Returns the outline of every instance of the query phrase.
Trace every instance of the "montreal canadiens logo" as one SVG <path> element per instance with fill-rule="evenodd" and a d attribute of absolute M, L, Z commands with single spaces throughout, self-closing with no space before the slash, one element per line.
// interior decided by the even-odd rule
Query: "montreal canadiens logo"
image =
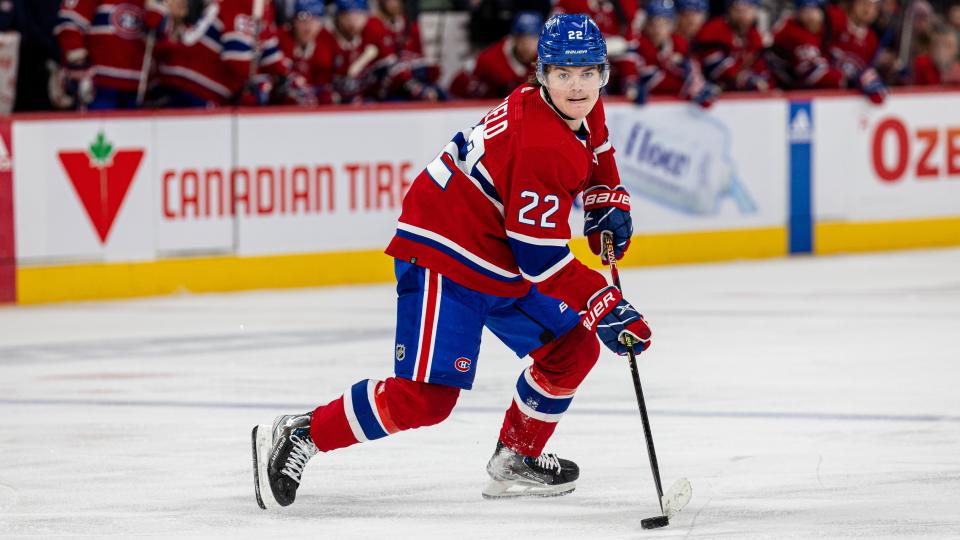
<path fill-rule="evenodd" d="M 110 21 L 115 35 L 125 39 L 137 39 L 142 37 L 142 10 L 134 5 L 126 4 L 122 4 L 116 6 L 110 16 Z"/>
<path fill-rule="evenodd" d="M 457 370 L 464 373 L 468 372 L 471 368 L 472 362 L 469 358 L 461 357 L 455 361 L 454 365 Z"/>

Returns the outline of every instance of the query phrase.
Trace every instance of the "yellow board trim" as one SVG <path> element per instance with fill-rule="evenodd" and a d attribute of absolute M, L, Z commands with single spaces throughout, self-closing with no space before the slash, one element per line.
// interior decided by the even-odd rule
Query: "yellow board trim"
<path fill-rule="evenodd" d="M 619 264 L 624 267 L 711 262 L 738 259 L 754 259 L 779 257 L 787 254 L 787 232 L 785 227 L 761 228 L 720 231 L 669 233 L 633 236 L 629 250 Z M 577 258 L 594 268 L 601 267 L 598 257 L 591 252 L 585 238 L 571 240 L 571 249 Z"/>
<path fill-rule="evenodd" d="M 833 254 L 851 252 L 858 252 L 952 246 L 960 245 L 960 217 L 931 219 L 867 222 L 822 222 L 814 225 L 814 250 L 816 254 Z"/>
<path fill-rule="evenodd" d="M 171 259 L 148 262 L 85 264 L 40 267 L 21 267 L 17 269 L 18 304 L 32 304 L 63 301 L 112 299 L 171 294 L 182 292 L 218 292 L 265 288 L 289 288 L 390 282 L 394 279 L 392 259 L 380 250 L 253 257 L 224 256 Z M 735 259 L 780 257 L 786 254 L 787 233 L 783 227 L 713 232 L 674 233 L 636 236 L 627 255 L 621 263 L 624 267 L 715 261 Z M 598 258 L 590 252 L 587 241 L 581 238 L 571 241 L 572 252 L 581 260 L 594 267 L 600 267 Z"/>
<path fill-rule="evenodd" d="M 393 279 L 392 259 L 380 250 L 255 257 L 238 257 L 232 256 L 171 259 L 150 262 L 90 264 L 46 267 L 22 267 L 17 269 L 17 303 L 30 304 L 64 301 L 138 297 L 188 292 L 219 292 L 265 288 L 294 288 L 314 286 L 387 282 Z"/>

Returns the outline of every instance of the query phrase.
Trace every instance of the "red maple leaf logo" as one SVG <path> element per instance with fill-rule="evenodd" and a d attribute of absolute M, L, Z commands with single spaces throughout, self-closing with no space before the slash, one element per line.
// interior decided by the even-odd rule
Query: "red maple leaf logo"
<path fill-rule="evenodd" d="M 113 224 L 143 157 L 145 150 L 137 149 L 114 150 L 112 145 L 101 131 L 87 150 L 63 151 L 58 153 L 58 157 L 102 243 L 105 244 Z"/>

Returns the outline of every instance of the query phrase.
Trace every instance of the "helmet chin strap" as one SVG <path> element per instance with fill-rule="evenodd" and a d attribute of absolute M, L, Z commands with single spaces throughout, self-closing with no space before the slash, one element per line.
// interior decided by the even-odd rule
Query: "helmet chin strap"
<path fill-rule="evenodd" d="M 563 119 L 568 121 L 575 120 L 575 119 L 567 115 L 561 111 L 559 109 L 555 104 L 552 99 L 547 88 L 544 85 L 542 88 L 544 97 L 547 102 L 556 113 Z"/>

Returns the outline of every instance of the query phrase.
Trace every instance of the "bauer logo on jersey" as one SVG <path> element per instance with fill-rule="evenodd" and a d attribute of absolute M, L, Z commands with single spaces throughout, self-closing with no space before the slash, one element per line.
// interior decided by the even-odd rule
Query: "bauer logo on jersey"
<path fill-rule="evenodd" d="M 611 142 L 618 151 L 617 159 L 623 184 L 635 195 L 644 197 L 656 203 L 686 214 L 710 216 L 731 212 L 743 215 L 756 213 L 757 207 L 743 186 L 738 176 L 736 165 L 731 155 L 731 134 L 727 126 L 720 120 L 704 112 L 672 107 L 656 108 L 648 107 L 608 116 Z"/>
<path fill-rule="evenodd" d="M 396 344 L 396 350 L 395 354 L 398 361 L 402 361 L 405 359 L 406 349 L 404 344 Z"/>
<path fill-rule="evenodd" d="M 458 357 L 453 366 L 459 371 L 465 373 L 469 371 L 472 365 L 472 361 L 470 359 L 463 357 Z"/>

